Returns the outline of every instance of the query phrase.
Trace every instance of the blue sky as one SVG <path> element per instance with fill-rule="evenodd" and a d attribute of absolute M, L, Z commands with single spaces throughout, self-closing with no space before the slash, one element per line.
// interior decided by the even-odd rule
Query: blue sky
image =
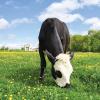
<path fill-rule="evenodd" d="M 100 0 L 0 0 L 0 46 L 4 45 L 7 46 L 15 48 L 18 47 L 22 46 L 25 44 L 30 44 L 34 47 L 37 47 L 38 43 L 38 36 L 41 25 L 41 24 L 46 18 L 51 17 L 56 17 L 65 22 L 68 26 L 71 35 L 72 34 L 79 34 L 83 35 L 88 33 L 86 32 L 91 29 L 100 29 Z"/>

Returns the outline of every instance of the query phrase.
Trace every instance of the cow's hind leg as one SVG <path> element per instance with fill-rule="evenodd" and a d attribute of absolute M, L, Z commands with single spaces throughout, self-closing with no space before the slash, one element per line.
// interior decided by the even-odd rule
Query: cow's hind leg
<path fill-rule="evenodd" d="M 38 79 L 43 80 L 44 76 L 44 71 L 46 67 L 46 63 L 45 56 L 43 50 L 39 47 L 40 61 L 41 59 L 40 67 L 41 65 L 40 74 L 40 78 Z"/>

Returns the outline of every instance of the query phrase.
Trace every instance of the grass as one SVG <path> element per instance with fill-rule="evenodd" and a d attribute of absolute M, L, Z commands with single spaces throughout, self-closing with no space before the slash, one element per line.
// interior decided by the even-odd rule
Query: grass
<path fill-rule="evenodd" d="M 0 100 L 100 100 L 100 53 L 75 53 L 74 60 L 73 58 L 72 63 L 74 70 L 74 71 L 71 77 L 71 81 L 72 87 L 68 88 L 61 88 L 56 85 L 51 75 L 51 70 L 50 72 L 51 66 L 51 65 L 49 61 L 47 59 L 47 66 L 45 74 L 45 78 L 44 82 L 41 83 L 38 81 L 39 77 L 40 65 L 40 61 L 38 53 L 34 52 L 0 52 Z"/>

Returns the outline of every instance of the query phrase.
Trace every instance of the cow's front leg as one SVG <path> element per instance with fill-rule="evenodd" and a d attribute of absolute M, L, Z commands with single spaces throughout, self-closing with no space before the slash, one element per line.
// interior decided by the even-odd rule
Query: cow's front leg
<path fill-rule="evenodd" d="M 38 79 L 43 80 L 44 78 L 44 71 L 46 67 L 46 63 L 45 56 L 43 50 L 42 51 L 40 47 L 39 49 L 40 59 L 41 60 L 40 67 L 41 65 L 40 74 L 40 78 Z"/>

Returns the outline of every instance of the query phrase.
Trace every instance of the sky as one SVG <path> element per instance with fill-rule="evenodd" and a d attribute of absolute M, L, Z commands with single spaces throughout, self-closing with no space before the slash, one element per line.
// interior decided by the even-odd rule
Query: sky
<path fill-rule="evenodd" d="M 42 22 L 47 18 L 51 18 L 54 17 L 58 18 L 64 22 L 65 22 L 68 27 L 70 34 L 73 35 L 78 34 L 83 35 L 87 34 L 88 30 L 93 29 L 100 29 L 100 0 L 0 0 L 0 46 L 7 46 L 11 48 L 18 48 L 26 44 L 30 44 L 34 48 L 38 46 L 38 37 Z"/>

